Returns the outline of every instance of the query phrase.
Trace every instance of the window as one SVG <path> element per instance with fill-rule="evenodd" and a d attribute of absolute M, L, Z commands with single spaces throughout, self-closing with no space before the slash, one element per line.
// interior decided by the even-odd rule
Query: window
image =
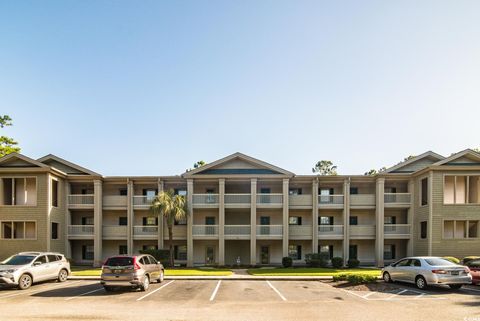
<path fill-rule="evenodd" d="M 143 256 L 145 257 L 141 257 L 139 261 L 141 263 L 139 264 L 145 265 L 149 265 L 150 263 L 150 262 L 147 256 Z"/>
<path fill-rule="evenodd" d="M 444 224 L 443 229 L 444 227 L 443 238 L 446 239 L 453 239 L 455 234 L 454 231 L 454 221 L 452 220 L 448 220 L 450 221 L 444 221 Z"/>
<path fill-rule="evenodd" d="M 127 245 L 119 245 L 119 255 L 123 255 L 128 254 L 128 249 Z"/>
<path fill-rule="evenodd" d="M 180 245 L 182 246 L 176 245 L 174 247 L 174 259 L 177 260 L 187 260 L 187 246 L 185 245 Z"/>
<path fill-rule="evenodd" d="M 468 230 L 468 237 L 471 238 L 477 238 L 478 236 L 478 221 L 469 221 Z"/>
<path fill-rule="evenodd" d="M 333 257 L 333 245 L 319 245 L 319 251 L 318 251 L 321 256 L 329 259 L 330 261 Z"/>
<path fill-rule="evenodd" d="M 358 193 L 358 187 L 350 187 L 350 195 L 357 195 Z"/>
<path fill-rule="evenodd" d="M 157 194 L 157 190 L 155 189 L 143 189 L 143 195 L 146 196 L 147 200 L 147 202 L 151 202 L 156 196 Z"/>
<path fill-rule="evenodd" d="M 36 239 L 36 223 L 28 221 L 2 221 L 1 224 L 1 239 Z"/>
<path fill-rule="evenodd" d="M 176 220 L 174 221 L 174 225 L 187 225 L 187 220 L 186 218 L 181 220 Z"/>
<path fill-rule="evenodd" d="M 320 202 L 321 203 L 333 203 L 333 197 L 330 196 L 334 194 L 334 189 L 332 188 L 321 188 L 320 190 L 319 188 Z"/>
<path fill-rule="evenodd" d="M 421 206 L 428 205 L 428 178 L 425 178 L 421 180 L 421 191 L 420 189 L 421 195 Z"/>
<path fill-rule="evenodd" d="M 358 225 L 358 217 L 356 216 L 350 216 L 349 223 L 351 225 Z"/>
<path fill-rule="evenodd" d="M 289 218 L 289 225 L 302 225 L 302 217 L 292 216 L 290 217 Z"/>
<path fill-rule="evenodd" d="M 335 218 L 331 217 L 322 216 L 318 218 L 318 224 L 321 225 L 333 225 L 334 223 L 334 219 Z"/>
<path fill-rule="evenodd" d="M 271 193 L 271 189 L 269 188 L 261 188 L 260 190 L 260 194 L 269 194 Z"/>
<path fill-rule="evenodd" d="M 205 225 L 215 225 L 215 217 L 211 216 L 207 216 L 206 218 L 205 216 Z"/>
<path fill-rule="evenodd" d="M 156 217 L 144 217 L 143 216 L 142 221 L 143 226 L 157 226 L 158 224 L 158 218 Z"/>
<path fill-rule="evenodd" d="M 56 255 L 47 255 L 48 259 L 49 262 L 53 262 L 61 260 L 61 257 L 60 257 Z"/>
<path fill-rule="evenodd" d="M 122 196 L 127 196 L 128 194 L 128 189 L 126 188 L 120 188 L 119 191 L 119 195 Z"/>
<path fill-rule="evenodd" d="M 38 264 L 42 265 L 40 264 L 46 264 L 47 262 L 47 257 L 44 255 L 43 255 L 39 257 L 34 261 L 34 265 Z"/>
<path fill-rule="evenodd" d="M 384 247 L 384 260 L 391 260 L 395 259 L 396 255 L 395 250 L 396 250 L 395 245 L 391 244 L 385 244 Z"/>
<path fill-rule="evenodd" d="M 183 189 L 174 189 L 174 195 L 186 196 L 187 195 L 187 191 Z"/>
<path fill-rule="evenodd" d="M 82 248 L 82 260 L 93 260 L 94 258 L 94 249 L 93 245 L 83 245 Z"/>
<path fill-rule="evenodd" d="M 480 193 L 479 176 L 461 176 L 447 175 L 444 179 L 444 204 L 475 204 L 479 203 Z"/>
<path fill-rule="evenodd" d="M 53 240 L 57 240 L 59 238 L 58 235 L 59 224 L 55 222 L 52 222 L 51 225 L 51 239 Z"/>
<path fill-rule="evenodd" d="M 127 217 L 119 217 L 119 224 L 120 226 L 124 226 L 128 225 L 128 221 Z"/>
<path fill-rule="evenodd" d="M 357 245 L 350 245 L 349 248 L 349 258 L 352 259 L 358 259 L 358 254 L 357 249 L 358 251 Z"/>
<path fill-rule="evenodd" d="M 396 217 L 394 216 L 385 216 L 384 220 L 384 224 L 396 224 Z"/>
<path fill-rule="evenodd" d="M 302 188 L 290 188 L 289 191 L 289 195 L 302 195 Z"/>
<path fill-rule="evenodd" d="M 420 238 L 422 239 L 426 239 L 427 237 L 427 221 L 423 221 L 421 222 L 420 223 Z"/>
<path fill-rule="evenodd" d="M 81 225 L 94 225 L 94 218 L 92 217 L 82 217 L 81 220 Z"/>
<path fill-rule="evenodd" d="M 53 179 L 52 178 L 51 191 L 51 203 L 53 207 L 58 207 L 58 181 Z"/>
<path fill-rule="evenodd" d="M 478 221 L 448 220 L 443 221 L 443 239 L 456 239 L 473 238 L 477 238 L 478 232 Z"/>
<path fill-rule="evenodd" d="M 1 178 L 2 193 L 3 199 L 1 205 L 36 206 L 37 197 L 36 186 L 36 177 L 18 177 L 16 178 Z"/>
<path fill-rule="evenodd" d="M 143 251 L 150 250 L 157 250 L 158 248 L 158 246 L 156 245 L 143 245 L 142 248 Z"/>
<path fill-rule="evenodd" d="M 302 258 L 302 249 L 301 245 L 289 245 L 288 250 L 288 255 L 294 260 L 301 260 Z"/>

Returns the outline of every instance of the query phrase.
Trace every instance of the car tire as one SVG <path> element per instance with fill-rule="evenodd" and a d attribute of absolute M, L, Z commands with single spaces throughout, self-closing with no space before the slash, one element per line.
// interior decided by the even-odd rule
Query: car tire
<path fill-rule="evenodd" d="M 422 290 L 427 288 L 427 283 L 424 277 L 422 276 L 417 276 L 415 280 L 415 284 L 418 289 Z"/>
<path fill-rule="evenodd" d="M 65 269 L 61 269 L 58 275 L 58 279 L 57 277 L 58 282 L 66 282 L 68 278 L 68 271 Z"/>
<path fill-rule="evenodd" d="M 163 269 L 160 273 L 160 275 L 157 281 L 158 283 L 162 283 L 164 280 L 164 273 Z"/>
<path fill-rule="evenodd" d="M 390 274 L 388 272 L 384 272 L 383 277 L 384 282 L 387 283 L 391 283 L 394 281 L 391 278 Z"/>
<path fill-rule="evenodd" d="M 107 292 L 111 292 L 115 289 L 113 287 L 109 286 L 104 286 L 105 291 Z"/>
<path fill-rule="evenodd" d="M 150 283 L 149 277 L 147 274 L 144 278 L 144 280 L 142 284 L 141 286 L 140 284 L 140 290 L 143 291 L 147 291 L 149 287 Z"/>
<path fill-rule="evenodd" d="M 25 290 L 31 287 L 31 286 L 33 282 L 32 277 L 28 274 L 24 274 L 20 276 L 18 284 L 18 288 L 21 290 Z"/>
<path fill-rule="evenodd" d="M 458 290 L 462 288 L 462 284 L 452 284 L 448 286 L 453 290 Z"/>

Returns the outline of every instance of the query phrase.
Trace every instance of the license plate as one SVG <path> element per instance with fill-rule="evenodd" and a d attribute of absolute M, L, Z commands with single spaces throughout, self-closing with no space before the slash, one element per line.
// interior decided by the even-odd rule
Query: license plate
<path fill-rule="evenodd" d="M 117 274 L 121 273 L 121 270 L 114 270 L 114 273 Z"/>
<path fill-rule="evenodd" d="M 459 275 L 459 271 L 451 271 L 451 275 Z"/>

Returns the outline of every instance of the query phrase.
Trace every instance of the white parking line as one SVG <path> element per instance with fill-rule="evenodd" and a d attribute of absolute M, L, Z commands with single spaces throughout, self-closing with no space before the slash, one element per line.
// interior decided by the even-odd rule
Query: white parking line
<path fill-rule="evenodd" d="M 171 280 L 171 281 L 163 285 L 157 289 L 153 291 L 152 291 L 145 295 L 137 299 L 136 301 L 140 301 L 149 296 L 155 293 L 165 287 L 169 285 L 175 281 L 176 280 Z"/>
<path fill-rule="evenodd" d="M 213 301 L 219 289 L 221 284 L 221 280 L 219 280 L 210 298 L 210 301 Z"/>
<path fill-rule="evenodd" d="M 385 300 L 389 300 L 404 293 L 408 291 L 409 290 L 403 289 L 405 290 L 402 290 L 398 292 L 393 294 L 385 299 Z"/>
<path fill-rule="evenodd" d="M 84 293 L 71 297 L 65 299 L 65 301 L 69 301 L 79 297 L 87 295 L 93 293 L 103 290 L 104 290 L 103 286 L 102 288 L 100 288 L 90 291 Z"/>
<path fill-rule="evenodd" d="M 8 298 L 23 295 L 28 295 L 38 293 L 40 292 L 58 288 L 62 286 L 66 286 L 66 284 L 64 283 L 59 283 L 61 284 L 55 283 L 57 284 L 50 286 L 52 287 L 43 287 L 39 289 L 35 289 L 35 285 L 34 284 L 30 290 L 17 290 L 18 292 L 0 297 L 0 299 Z M 74 281 L 70 282 L 69 280 L 68 285 L 69 285 L 81 282 L 83 281 L 79 280 L 78 281 Z"/>
<path fill-rule="evenodd" d="M 266 281 L 269 286 L 278 294 L 283 301 L 287 301 L 287 300 L 273 285 L 269 282 L 271 281 L 266 280 L 268 281 Z"/>

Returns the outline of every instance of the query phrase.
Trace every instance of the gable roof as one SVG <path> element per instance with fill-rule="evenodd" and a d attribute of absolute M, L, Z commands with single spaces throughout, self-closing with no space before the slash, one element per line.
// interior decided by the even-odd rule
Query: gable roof
<path fill-rule="evenodd" d="M 444 159 L 433 164 L 433 165 L 437 166 L 444 165 L 455 165 L 459 166 L 480 165 L 480 153 L 470 149 L 467 149 L 460 152 L 453 154 L 450 156 Z"/>
<path fill-rule="evenodd" d="M 37 161 L 48 165 L 52 167 L 60 170 L 68 174 L 79 175 L 83 175 L 102 176 L 95 172 L 81 166 L 68 161 L 53 154 L 49 154 L 37 160 Z M 58 166 L 58 164 L 63 165 L 63 166 Z M 58 168 L 57 167 L 62 167 Z"/>
<path fill-rule="evenodd" d="M 235 153 L 213 162 L 187 172 L 182 174 L 183 177 L 189 177 L 195 175 L 207 174 L 226 175 L 240 175 L 244 174 L 255 175 L 265 175 L 272 174 L 283 175 L 291 177 L 295 175 L 293 173 L 268 163 L 249 156 L 238 152 Z M 237 159 L 255 166 L 257 168 L 234 168 L 222 169 L 214 168 L 232 161 Z"/>
<path fill-rule="evenodd" d="M 17 153 L 11 153 L 0 158 L 0 166 L 5 167 L 34 167 L 49 168 L 49 166 L 38 161 L 21 154 Z"/>
<path fill-rule="evenodd" d="M 446 158 L 439 154 L 429 151 L 422 154 L 400 163 L 387 169 L 385 172 L 388 173 L 412 173 L 422 169 Z"/>

